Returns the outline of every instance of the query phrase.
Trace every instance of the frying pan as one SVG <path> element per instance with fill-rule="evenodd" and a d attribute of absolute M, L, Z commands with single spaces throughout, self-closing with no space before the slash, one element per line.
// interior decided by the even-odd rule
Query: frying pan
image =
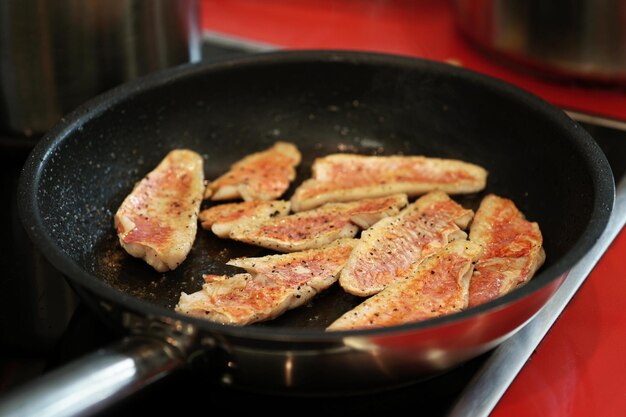
<path fill-rule="evenodd" d="M 34 149 L 23 169 L 19 191 L 19 211 L 30 237 L 53 265 L 65 274 L 75 290 L 103 319 L 127 335 L 120 342 L 47 375 L 9 396 L 0 408 L 7 411 L 27 403 L 40 415 L 43 408 L 63 415 L 93 411 L 183 366 L 201 366 L 215 379 L 236 387 L 274 393 L 317 395 L 360 392 L 398 386 L 448 370 L 495 347 L 530 320 L 558 288 L 572 266 L 590 249 L 607 224 L 614 200 L 614 182 L 608 162 L 592 138 L 561 111 L 525 91 L 468 70 L 409 57 L 353 51 L 284 51 L 254 55 L 220 62 L 185 65 L 126 84 L 88 102 L 60 122 Z M 247 154 L 267 148 L 278 139 L 295 143 L 304 154 L 295 185 L 309 176 L 313 158 L 334 152 L 420 155 L 460 159 L 484 166 L 490 172 L 485 192 L 453 198 L 473 210 L 488 191 L 513 199 L 530 220 L 540 223 L 548 260 L 528 284 L 494 301 L 449 316 L 393 327 L 355 331 L 325 332 L 324 327 L 361 300 L 333 286 L 309 303 L 272 321 L 241 327 L 221 325 L 173 312 L 181 291 L 192 292 L 200 289 L 202 273 L 223 274 L 237 271 L 223 264 L 232 257 L 265 255 L 264 249 L 216 238 L 201 228 L 189 257 L 175 271 L 159 274 L 142 261 L 126 255 L 117 242 L 112 218 L 117 208 L 135 184 L 172 149 L 186 147 L 204 156 L 206 178 L 215 178 Z"/>

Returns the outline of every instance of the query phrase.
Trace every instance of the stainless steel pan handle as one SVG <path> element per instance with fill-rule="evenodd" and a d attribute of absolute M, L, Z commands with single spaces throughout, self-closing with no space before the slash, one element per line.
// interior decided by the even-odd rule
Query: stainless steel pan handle
<path fill-rule="evenodd" d="M 184 356 L 178 349 L 167 342 L 156 338 L 137 336 L 131 336 L 111 346 L 97 351 L 53 371 L 34 381 L 9 392 L 0 402 L 0 415 L 6 417 L 29 416 L 46 417 L 83 416 L 92 414 L 156 381 L 185 364 Z"/>

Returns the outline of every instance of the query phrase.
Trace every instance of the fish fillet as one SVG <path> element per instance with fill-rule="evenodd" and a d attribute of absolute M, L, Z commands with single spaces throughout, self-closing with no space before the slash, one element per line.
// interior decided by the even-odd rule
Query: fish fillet
<path fill-rule="evenodd" d="M 366 300 L 334 321 L 327 329 L 332 331 L 360 329 L 396 325 L 420 321 L 449 314 L 463 310 L 468 305 L 468 290 L 474 263 L 482 251 L 482 246 L 466 240 L 457 240 L 450 243 L 443 249 L 424 260 L 400 280 L 389 285 L 382 291 Z"/>
<path fill-rule="evenodd" d="M 229 171 L 213 181 L 208 186 L 204 196 L 213 200 L 229 200 L 241 198 L 246 201 L 261 200 L 267 201 L 276 199 L 283 195 L 296 175 L 295 167 L 301 162 L 301 154 L 295 145 L 285 142 L 276 142 L 273 146 L 266 150 L 249 155 L 232 165 Z"/>
<path fill-rule="evenodd" d="M 359 243 L 351 255 L 339 278 L 340 285 L 349 293 L 360 296 L 370 296 L 382 290 L 389 284 L 402 277 L 417 263 L 442 248 L 453 239 L 466 239 L 467 235 L 464 230 L 472 219 L 473 211 L 462 207 L 443 192 L 435 191 L 422 196 L 397 215 L 382 220 L 363 232 Z"/>
<path fill-rule="evenodd" d="M 352 154 L 335 154 L 316 159 L 312 167 L 312 178 L 305 181 L 296 189 L 291 201 L 293 212 L 308 210 L 329 202 L 343 202 L 389 195 L 403 192 L 410 197 L 418 196 L 434 190 L 440 190 L 450 194 L 461 194 L 477 192 L 486 186 L 487 171 L 478 165 L 452 159 L 444 159 L 419 156 L 368 156 Z"/>
<path fill-rule="evenodd" d="M 545 261 L 545 252 L 542 246 L 543 242 L 541 231 L 537 223 L 528 221 L 511 200 L 491 194 L 483 199 L 470 228 L 470 240 L 483 246 L 485 251 L 477 263 L 470 287 L 469 305 L 473 306 L 481 304 L 501 296 L 528 282 Z"/>
<path fill-rule="evenodd" d="M 321 247 L 339 238 L 350 238 L 355 236 L 361 228 L 366 228 L 383 218 L 397 214 L 399 209 L 407 205 L 407 198 L 405 194 L 400 194 L 376 199 L 366 199 L 349 203 L 330 203 L 313 210 L 298 213 L 254 223 L 250 222 L 234 227 L 229 236 L 232 239 L 282 252 L 292 252 Z"/>
<path fill-rule="evenodd" d="M 143 259 L 157 271 L 162 272 L 175 269 L 187 257 L 195 239 L 197 228 L 197 218 L 204 191 L 203 176 L 203 158 L 192 150 L 178 149 L 170 152 L 159 164 L 156 168 L 137 183 L 131 193 L 124 200 L 115 215 L 114 222 L 121 246 L 131 255 Z"/>
<path fill-rule="evenodd" d="M 227 264 L 244 268 L 247 272 L 229 277 L 225 276 L 205 276 L 206 283 L 200 291 L 190 294 L 182 293 L 176 311 L 186 314 L 201 317 L 211 321 L 240 326 L 275 318 L 286 311 L 300 306 L 308 302 L 318 293 L 329 287 L 336 281 L 338 274 L 356 243 L 356 239 L 341 239 L 325 247 L 291 254 L 271 255 L 258 258 L 240 258 L 229 261 Z"/>
<path fill-rule="evenodd" d="M 281 200 L 271 201 L 258 201 L 247 201 L 235 203 L 222 204 L 214 206 L 204 210 L 199 213 L 199 220 L 203 228 L 211 231 L 219 237 L 224 238 L 228 238 L 230 233 L 235 226 L 249 222 L 257 222 L 263 219 L 268 219 L 274 217 L 281 217 L 287 215 L 290 209 L 290 202 Z"/>

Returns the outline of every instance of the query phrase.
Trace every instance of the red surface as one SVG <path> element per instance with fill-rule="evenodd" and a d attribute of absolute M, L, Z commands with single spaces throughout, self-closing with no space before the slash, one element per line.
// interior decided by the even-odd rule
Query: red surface
<path fill-rule="evenodd" d="M 503 79 L 528 90 L 559 106 L 626 120 L 626 90 L 622 89 L 551 81 L 497 63 L 468 44 L 456 30 L 449 3 L 443 0 L 235 0 L 229 1 L 203 0 L 203 25 L 206 30 L 290 48 L 321 48 L 366 50 L 399 53 L 443 61 L 452 59 L 467 67 Z M 626 252 L 626 231 L 623 230 L 533 355 L 492 413 L 493 417 L 533 416 L 538 415 L 555 417 L 626 416 L 626 311 L 625 305 L 626 283 L 623 256 Z"/>
<path fill-rule="evenodd" d="M 609 417 L 626 415 L 626 312 L 624 301 L 626 290 L 625 270 L 623 257 L 626 250 L 626 232 L 622 231 L 547 335 L 492 413 L 492 417 L 539 416 L 562 417 L 595 416 Z"/>
<path fill-rule="evenodd" d="M 308 49 L 320 48 L 365 50 L 405 54 L 440 61 L 452 60 L 468 68 L 477 70 L 520 86 L 561 107 L 626 120 L 626 87 L 590 86 L 570 81 L 557 82 L 532 75 L 519 68 L 500 64 L 487 55 L 472 47 L 456 29 L 450 3 L 445 0 L 208 0 L 203 0 L 202 24 L 205 29 L 226 34 L 276 45 L 285 48 Z"/>

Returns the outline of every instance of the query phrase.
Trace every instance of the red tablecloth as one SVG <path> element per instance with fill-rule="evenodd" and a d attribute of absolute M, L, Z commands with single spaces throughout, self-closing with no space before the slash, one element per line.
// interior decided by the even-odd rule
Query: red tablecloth
<path fill-rule="evenodd" d="M 397 53 L 441 61 L 453 61 L 520 86 L 561 107 L 626 120 L 626 88 L 584 85 L 570 81 L 557 82 L 541 78 L 519 69 L 497 63 L 492 57 L 473 48 L 456 28 L 451 6 L 447 0 L 226 0 L 203 0 L 202 26 L 206 29 L 288 48 L 308 49 L 317 48 L 353 49 Z"/>

